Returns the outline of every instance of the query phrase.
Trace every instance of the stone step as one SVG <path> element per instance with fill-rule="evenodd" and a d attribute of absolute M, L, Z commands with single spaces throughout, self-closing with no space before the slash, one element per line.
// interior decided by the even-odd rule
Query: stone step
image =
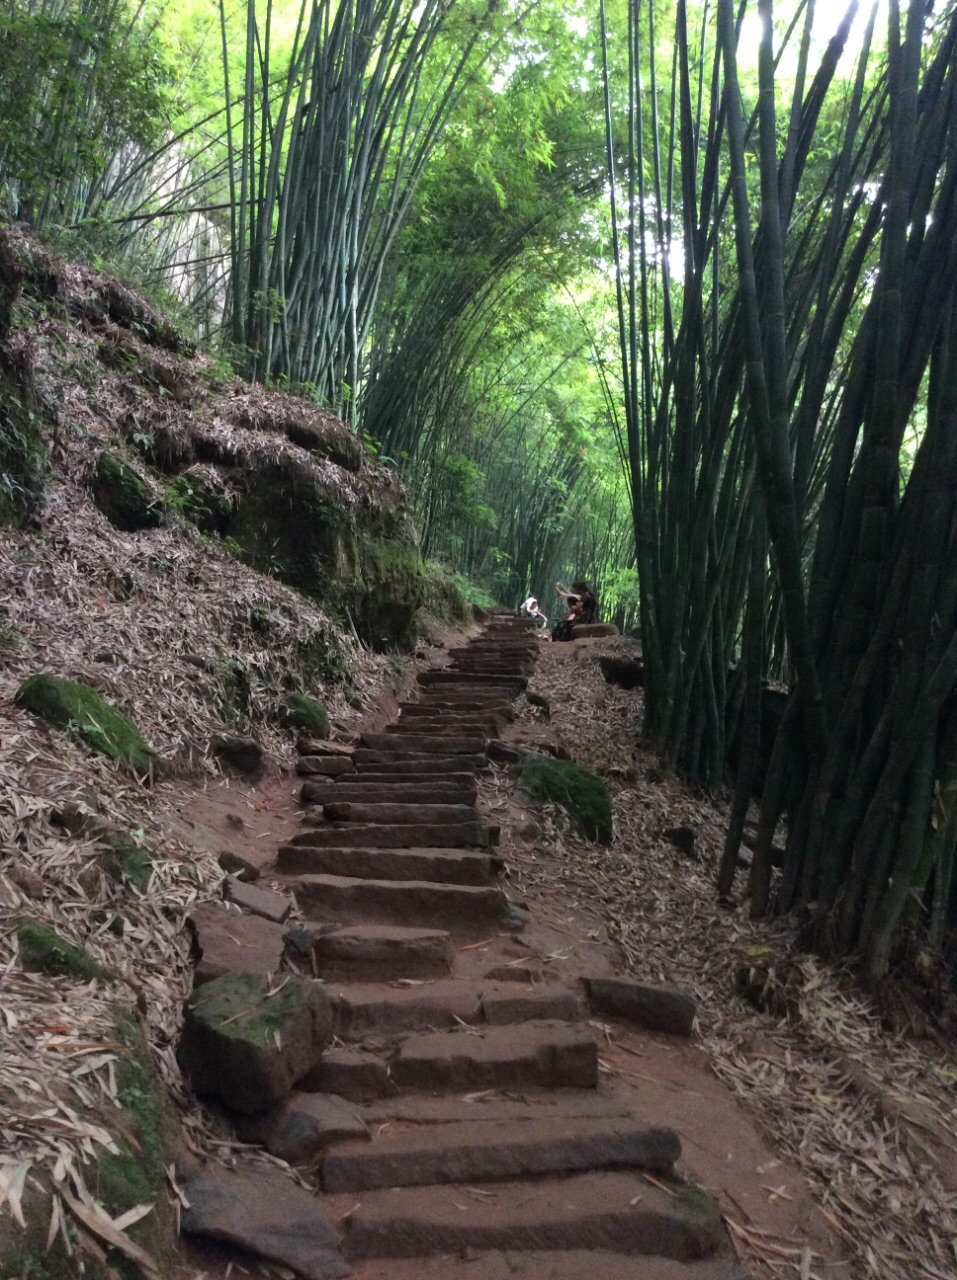
<path fill-rule="evenodd" d="M 424 701 L 420 703 L 408 704 L 400 708 L 400 720 L 411 722 L 425 720 L 432 721 L 440 719 L 448 723 L 466 723 L 472 720 L 488 721 L 500 727 L 514 720 L 515 714 L 513 708 L 502 709 L 501 704 L 494 703 L 484 706 L 470 706 L 458 707 Z"/>
<path fill-rule="evenodd" d="M 524 690 L 528 683 L 528 678 L 522 674 L 505 679 L 495 674 L 465 673 L 449 669 L 434 669 L 418 673 L 417 684 L 427 688 L 450 686 L 462 686 L 474 690 L 479 687 L 487 696 L 494 691 L 500 697 L 510 698 L 515 690 Z"/>
<path fill-rule="evenodd" d="M 344 780 L 342 784 L 357 788 L 361 787 L 372 789 L 381 785 L 408 786 L 419 788 L 426 788 L 434 786 L 463 789 L 476 787 L 475 772 L 450 772 L 432 769 L 408 773 L 402 769 L 396 769 L 394 765 L 390 769 L 378 770 L 374 767 L 363 767 L 357 770 L 355 774 Z"/>
<path fill-rule="evenodd" d="M 337 1033 L 344 1039 L 362 1039 L 371 1033 L 393 1034 L 454 1027 L 461 1024 L 505 1025 L 537 1020 L 574 1021 L 583 1015 L 583 1004 L 575 992 L 556 986 L 546 985 L 524 992 L 516 992 L 510 984 L 456 979 L 448 979 L 411 987 L 394 987 L 379 984 L 351 985 L 346 989 L 330 991 L 337 1013 Z"/>
<path fill-rule="evenodd" d="M 490 843 L 489 827 L 483 822 L 477 822 L 374 825 L 362 823 L 349 824 L 345 823 L 311 827 L 296 834 L 288 843 L 295 846 L 306 846 L 318 848 L 367 848 L 390 849 L 413 848 L 486 848 Z"/>
<path fill-rule="evenodd" d="M 447 692 L 436 694 L 424 693 L 419 701 L 399 703 L 400 712 L 404 714 L 425 714 L 431 716 L 447 713 L 452 714 L 486 714 L 511 720 L 515 719 L 515 709 L 510 701 L 478 696 L 473 689 L 461 695 L 457 695 Z"/>
<path fill-rule="evenodd" d="M 517 639 L 505 641 L 497 641 L 477 639 L 464 646 L 453 647 L 447 650 L 448 655 L 454 659 L 475 654 L 490 654 L 505 657 L 515 657 L 521 659 L 536 658 L 538 654 L 537 641 L 528 641 L 524 639 Z"/>
<path fill-rule="evenodd" d="M 481 821 L 481 815 L 473 806 L 448 803 L 355 802 L 350 800 L 337 800 L 323 805 L 323 812 L 326 820 L 332 822 L 414 825 L 439 823 L 444 824 L 469 824 Z"/>
<path fill-rule="evenodd" d="M 442 737 L 466 737 L 497 738 L 500 732 L 501 724 L 497 718 L 487 717 L 464 717 L 452 720 L 444 716 L 436 717 L 403 717 L 386 727 L 385 733 L 393 735 L 427 734 L 431 736 L 438 735 Z"/>
<path fill-rule="evenodd" d="M 697 1262 L 682 1262 L 651 1255 L 637 1257 L 606 1250 L 572 1250 L 556 1252 L 546 1250 L 466 1251 L 458 1255 L 441 1254 L 410 1259 L 366 1259 L 361 1264 L 361 1280 L 486 1280 L 513 1280 L 514 1276 L 526 1280 L 753 1280 L 753 1273 L 746 1271 L 727 1247 L 718 1253 Z M 349 1203 L 335 1206 L 337 1212 L 347 1213 L 355 1204 L 355 1198 Z"/>
<path fill-rule="evenodd" d="M 359 879 L 435 882 L 453 884 L 486 885 L 492 883 L 501 870 L 501 860 L 487 853 L 465 849 L 424 848 L 392 849 L 335 847 L 330 848 L 284 845 L 277 852 L 276 871 L 281 874 L 313 874 L 343 876 Z"/>
<path fill-rule="evenodd" d="M 418 732 L 406 732 L 401 735 L 386 733 L 373 733 L 363 734 L 360 740 L 361 748 L 381 752 L 395 752 L 400 754 L 431 755 L 476 755 L 486 751 L 487 735 L 471 736 L 450 733 L 438 739 L 432 733 Z"/>
<path fill-rule="evenodd" d="M 296 763 L 296 772 L 301 776 L 320 775 L 326 777 L 348 776 L 352 774 L 354 767 L 353 757 L 335 756 L 300 756 Z"/>
<path fill-rule="evenodd" d="M 723 1225 L 718 1207 L 703 1193 L 678 1186 L 666 1191 L 632 1172 L 600 1171 L 530 1183 L 500 1182 L 484 1197 L 465 1194 L 437 1195 L 432 1187 L 413 1187 L 365 1192 L 359 1205 L 348 1215 L 344 1249 L 349 1259 L 418 1257 L 444 1253 L 456 1255 L 493 1250 L 607 1250 L 626 1255 L 655 1255 L 683 1262 L 699 1260 L 713 1255 L 723 1243 Z"/>
<path fill-rule="evenodd" d="M 444 977 L 451 972 L 453 956 L 450 934 L 444 930 L 375 925 L 356 925 L 343 927 L 317 936 L 313 949 L 318 976 L 328 981 L 347 979 L 358 983 L 388 980 Z"/>
<path fill-rule="evenodd" d="M 347 924 L 370 923 L 397 923 L 450 928 L 463 935 L 483 934 L 500 922 L 506 915 L 508 902 L 500 886 L 472 886 L 416 881 L 370 880 L 328 875 L 305 875 L 287 881 L 287 888 L 294 893 L 300 908 L 308 919 L 331 920 Z"/>
<path fill-rule="evenodd" d="M 404 1040 L 392 1062 L 391 1077 L 399 1088 L 430 1090 L 466 1090 L 531 1086 L 539 1088 L 596 1088 L 598 1077 L 597 1045 L 592 1031 L 562 1023 L 526 1023 L 514 1025 L 414 1034 Z"/>
<path fill-rule="evenodd" d="M 452 1095 L 407 1094 L 379 1099 L 367 1104 L 360 1114 L 371 1130 L 383 1124 L 401 1123 L 423 1125 L 508 1122 L 517 1125 L 532 1121 L 559 1123 L 568 1119 L 620 1117 L 630 1119 L 631 1114 L 626 1106 L 592 1089 L 523 1089 L 520 1097 L 495 1091 L 483 1091 L 466 1099 Z"/>
<path fill-rule="evenodd" d="M 644 1126 L 634 1119 L 589 1119 L 530 1122 L 521 1125 L 505 1122 L 383 1129 L 371 1142 L 346 1142 L 327 1151 L 320 1168 L 323 1188 L 327 1194 L 389 1188 L 551 1176 L 604 1169 L 638 1169 L 669 1175 L 680 1154 L 680 1142 L 674 1130 Z"/>
<path fill-rule="evenodd" d="M 515 659 L 501 660 L 477 655 L 471 658 L 459 658 L 443 670 L 471 675 L 492 676 L 499 676 L 506 680 L 511 680 L 516 677 L 530 675 L 535 666 L 530 660 L 520 661 Z"/>
<path fill-rule="evenodd" d="M 302 784 L 301 799 L 303 804 L 322 805 L 338 801 L 356 801 L 362 803 L 431 803 L 472 805 L 477 797 L 477 786 L 473 780 L 467 786 L 451 785 L 441 780 L 424 783 L 415 782 L 409 783 L 394 782 L 375 785 L 360 784 L 352 778 L 347 782 L 336 783 L 325 781 Z"/>
<path fill-rule="evenodd" d="M 402 750 L 384 751 L 360 748 L 355 752 L 355 760 L 358 772 L 371 767 L 371 771 L 379 773 L 387 770 L 396 774 L 431 774 L 456 773 L 464 771 L 477 772 L 488 768 L 488 758 L 485 752 L 467 755 L 433 755 Z"/>

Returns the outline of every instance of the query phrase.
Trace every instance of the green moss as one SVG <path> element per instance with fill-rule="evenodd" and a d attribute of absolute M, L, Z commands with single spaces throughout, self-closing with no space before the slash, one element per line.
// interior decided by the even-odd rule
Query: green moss
<path fill-rule="evenodd" d="M 154 864 L 147 853 L 131 836 L 118 832 L 101 837 L 98 841 L 103 847 L 99 856 L 99 862 L 106 876 L 115 883 L 129 883 L 142 892 L 147 888 Z"/>
<path fill-rule="evenodd" d="M 297 981 L 287 982 L 265 1000 L 263 981 L 259 975 L 244 973 L 230 973 L 202 985 L 190 999 L 190 1006 L 206 1026 L 230 1039 L 238 1039 L 260 1047 L 270 1045 L 288 1024 L 290 1017 L 302 1007 L 303 990 Z"/>
<path fill-rule="evenodd" d="M 161 523 L 162 509 L 151 487 L 129 466 L 119 458 L 105 452 L 99 455 L 91 485 L 94 502 L 115 527 L 128 532 L 157 527 Z"/>
<path fill-rule="evenodd" d="M 58 728 L 67 729 L 95 751 L 126 764 L 136 774 L 143 775 L 161 772 L 166 763 L 145 741 L 129 718 L 107 704 L 97 692 L 88 686 L 56 676 L 41 673 L 29 678 L 20 686 L 15 699 L 17 703 Z"/>
<path fill-rule="evenodd" d="M 164 491 L 167 505 L 177 511 L 202 532 L 223 534 L 228 526 L 233 504 L 224 486 L 201 475 L 187 473 L 177 476 Z"/>
<path fill-rule="evenodd" d="M 96 978 L 108 978 L 111 974 L 88 951 L 69 942 L 48 926 L 36 920 L 24 919 L 17 922 L 17 932 L 20 960 L 24 968 L 46 973 L 53 976 L 64 976 L 86 981 Z"/>
<path fill-rule="evenodd" d="M 280 719 L 285 727 L 312 734 L 322 738 L 329 737 L 330 728 L 328 715 L 325 708 L 314 700 L 302 694 L 294 692 L 287 695 L 280 709 Z"/>
<path fill-rule="evenodd" d="M 532 754 L 524 757 L 521 767 L 520 786 L 533 799 L 555 802 L 563 806 L 584 836 L 602 843 L 610 843 L 613 834 L 611 800 L 603 780 L 573 762 L 557 760 L 543 755 Z"/>

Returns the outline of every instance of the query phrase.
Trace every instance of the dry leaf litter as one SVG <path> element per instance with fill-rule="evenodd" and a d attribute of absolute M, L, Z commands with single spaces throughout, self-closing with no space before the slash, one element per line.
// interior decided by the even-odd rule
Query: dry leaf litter
<path fill-rule="evenodd" d="M 185 1088 L 173 1053 L 182 1004 L 192 982 L 184 918 L 198 901 L 218 896 L 223 874 L 213 855 L 169 836 L 158 814 L 180 793 L 199 790 L 219 776 L 208 746 L 214 733 L 235 731 L 228 718 L 230 668 L 244 671 L 248 698 L 242 732 L 252 731 L 270 755 L 288 764 L 294 754 L 291 736 L 277 727 L 275 709 L 284 690 L 299 687 L 324 701 L 335 726 L 344 731 L 359 718 L 346 693 L 371 706 L 399 676 L 395 660 L 372 654 L 299 594 L 241 564 L 215 542 L 175 523 L 135 535 L 118 532 L 95 507 L 85 484 L 99 449 L 116 446 L 116 424 L 131 414 L 177 423 L 184 408 L 92 365 L 93 336 L 39 314 L 36 326 L 13 335 L 28 351 L 43 404 L 55 423 L 52 478 L 31 532 L 0 531 L 0 1208 L 23 1226 L 25 1204 L 36 1191 L 54 1186 L 48 1243 L 90 1233 L 119 1250 L 145 1275 L 155 1274 L 155 1264 L 126 1233 L 150 1205 L 112 1221 L 90 1192 L 99 1153 L 112 1150 L 123 1125 L 116 1084 L 116 1064 L 128 1048 L 116 1040 L 117 1007 L 133 1012 L 183 1119 L 186 1144 L 207 1157 L 231 1164 L 240 1145 L 227 1141 Z M 148 743 L 174 765 L 174 773 L 151 788 L 13 704 L 21 681 L 40 670 L 88 683 L 132 719 Z M 50 817 L 67 800 L 134 835 L 153 862 L 147 887 L 117 886 L 100 873 L 96 842 L 64 832 Z M 328 479 L 329 493 L 345 505 L 367 502 L 376 486 L 396 497 L 395 479 L 364 466 L 361 478 L 284 442 L 226 422 L 210 409 L 203 430 L 234 440 L 236 451 L 287 452 Z M 25 917 L 45 923 L 92 955 L 112 976 L 84 983 L 25 971 L 18 964 L 17 922 Z M 225 389 L 238 418 L 262 426 L 297 402 L 234 383 Z M 318 645 L 339 657 L 350 673 L 350 686 L 309 684 L 304 656 Z M 99 285 L 94 272 L 56 263 L 60 285 L 77 305 Z M 170 354 L 149 348 L 150 360 L 183 382 L 182 367 Z M 262 1152 L 246 1149 L 242 1159 L 280 1164 Z M 123 917 L 122 937 L 109 929 L 116 915 Z"/>
<path fill-rule="evenodd" d="M 665 773 L 640 744 L 641 695 L 605 683 L 597 661 L 598 653 L 636 654 L 631 642 L 623 638 L 594 647 L 544 649 L 532 685 L 549 699 L 555 718 L 545 725 L 538 708 L 523 703 L 519 740 L 532 746 L 537 740 L 565 747 L 575 761 L 604 777 L 612 794 L 616 837 L 610 847 L 583 840 L 556 806 L 545 806 L 544 849 L 556 857 L 552 870 L 583 909 L 598 909 L 635 978 L 686 989 L 698 998 L 700 1041 L 713 1069 L 757 1120 L 770 1141 L 803 1169 L 827 1220 L 847 1243 L 852 1262 L 834 1272 L 855 1280 L 955 1280 L 957 1276 L 957 1053 L 937 1042 L 912 1040 L 884 1029 L 877 1011 L 842 969 L 793 950 L 793 928 L 786 920 L 750 922 L 746 906 L 719 907 L 714 886 L 726 825 L 726 810 Z M 813 1277 L 813 1261 L 799 1242 L 770 1240 L 731 1220 L 731 1241 L 758 1276 Z M 735 992 L 735 970 L 752 955 L 762 964 L 769 954 L 786 960 L 788 1016 L 774 1017 L 756 1011 Z M 662 835 L 676 825 L 695 829 L 700 861 L 690 861 Z"/>

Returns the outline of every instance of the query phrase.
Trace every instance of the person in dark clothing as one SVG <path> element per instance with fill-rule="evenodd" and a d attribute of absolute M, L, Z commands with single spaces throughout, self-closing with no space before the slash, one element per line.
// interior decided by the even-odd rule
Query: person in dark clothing
<path fill-rule="evenodd" d="M 552 630 L 551 636 L 553 641 L 568 641 L 572 639 L 572 625 L 581 620 L 582 608 L 582 602 L 576 595 L 568 595 L 567 600 L 567 613 Z"/>
<path fill-rule="evenodd" d="M 581 615 L 577 620 L 583 623 L 593 623 L 597 620 L 598 602 L 596 595 L 586 581 L 580 581 L 572 585 L 572 590 L 577 593 L 581 602 Z"/>

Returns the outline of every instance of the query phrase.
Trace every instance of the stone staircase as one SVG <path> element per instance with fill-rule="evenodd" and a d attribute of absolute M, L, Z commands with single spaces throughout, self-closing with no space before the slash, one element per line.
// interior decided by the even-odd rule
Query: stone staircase
<path fill-rule="evenodd" d="M 333 1005 L 335 1041 L 289 1101 L 284 1115 L 316 1112 L 316 1093 L 347 1100 L 351 1113 L 311 1158 L 346 1261 L 363 1277 L 392 1280 L 400 1259 L 443 1259 L 431 1276 L 484 1280 L 483 1260 L 505 1251 L 516 1274 L 536 1278 L 562 1274 L 547 1261 L 561 1255 L 593 1259 L 578 1275 L 640 1280 L 740 1280 L 713 1202 L 674 1175 L 681 1144 L 675 1132 L 637 1119 L 599 1091 L 598 1045 L 583 992 L 552 983 L 530 984 L 507 958 L 527 915 L 503 889 L 498 828 L 476 809 L 477 773 L 488 767 L 488 745 L 514 716 L 513 705 L 535 664 L 537 640 L 521 619 L 494 613 L 480 637 L 451 652 L 451 665 L 420 674 L 421 698 L 403 704 L 395 724 L 362 738 L 348 769 L 306 765 L 304 829 L 278 851 L 275 873 L 298 903 L 307 923 L 291 931 L 306 972 L 324 980 Z M 246 1135 L 270 1143 L 269 1135 L 248 1125 Z M 378 1259 L 393 1261 L 378 1271 L 366 1269 Z"/>

